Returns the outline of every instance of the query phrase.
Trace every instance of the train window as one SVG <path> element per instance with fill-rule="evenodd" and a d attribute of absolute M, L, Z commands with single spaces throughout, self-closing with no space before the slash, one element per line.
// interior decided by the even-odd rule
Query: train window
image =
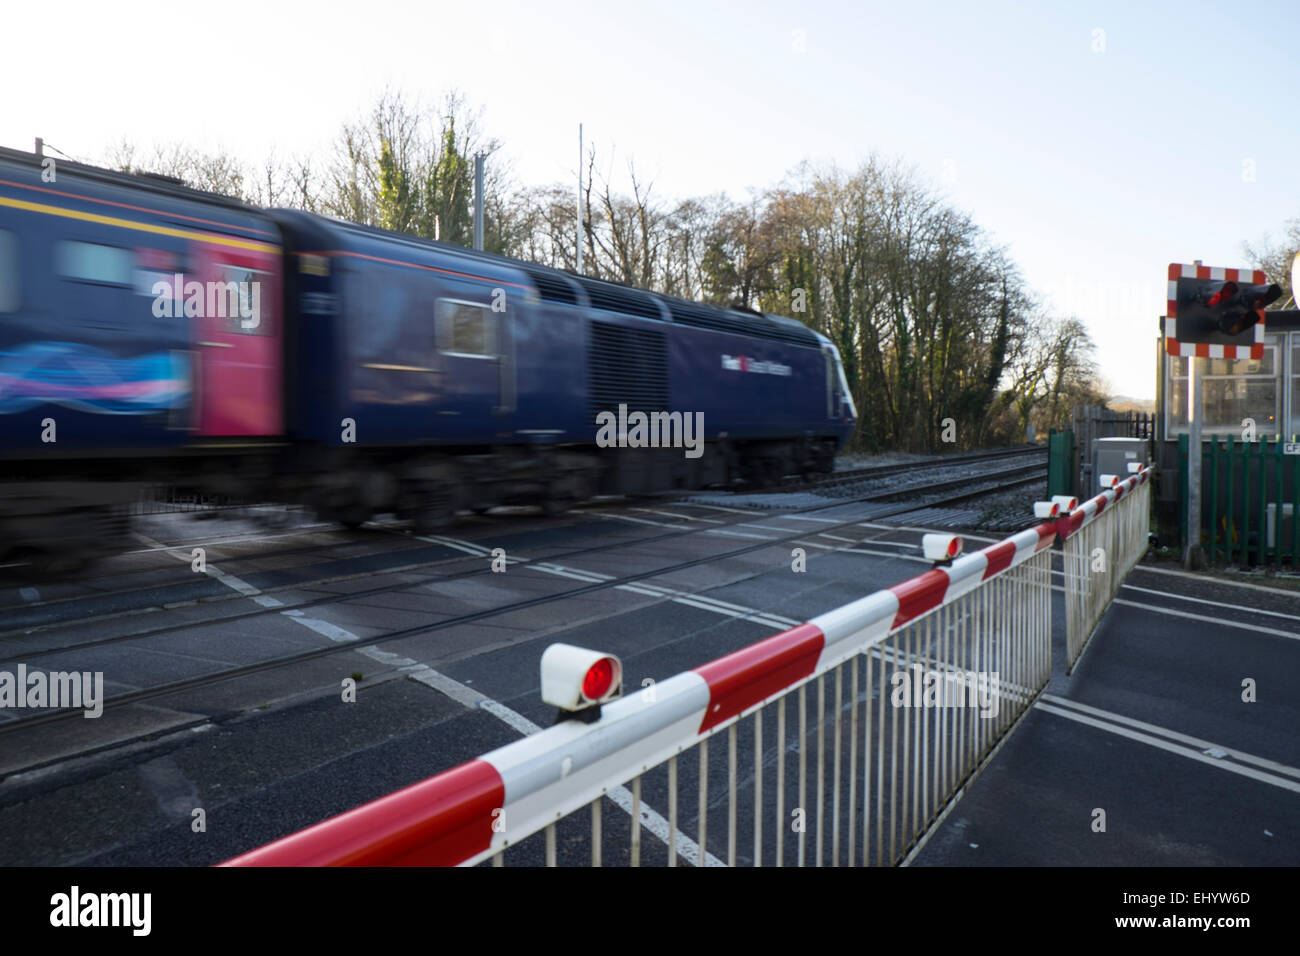
<path fill-rule="evenodd" d="M 6 230 L 0 230 L 0 312 L 13 312 L 18 310 L 21 301 L 19 281 L 18 245 L 14 234 Z"/>
<path fill-rule="evenodd" d="M 90 283 L 132 287 L 132 256 L 129 250 L 113 246 L 79 241 L 63 241 L 58 244 L 57 255 L 59 273 L 66 278 Z"/>
<path fill-rule="evenodd" d="M 225 320 L 225 330 L 233 334 L 258 335 L 273 335 L 272 317 L 274 298 L 270 272 L 222 263 L 218 270 L 220 281 L 212 284 L 206 293 L 213 301 L 209 308 L 216 308 L 211 314 Z"/>
<path fill-rule="evenodd" d="M 474 357 L 493 357 L 496 353 L 494 330 L 491 311 L 486 305 L 458 300 L 438 299 L 437 303 L 436 320 L 436 331 L 439 351 Z"/>

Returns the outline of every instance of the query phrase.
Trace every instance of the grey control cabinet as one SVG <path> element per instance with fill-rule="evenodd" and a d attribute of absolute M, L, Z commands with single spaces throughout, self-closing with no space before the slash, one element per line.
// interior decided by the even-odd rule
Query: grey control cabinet
<path fill-rule="evenodd" d="M 1080 497 L 1085 498 L 1096 495 L 1101 490 L 1100 479 L 1102 475 L 1117 475 L 1122 480 L 1129 476 L 1128 465 L 1134 462 L 1149 466 L 1149 442 L 1143 438 L 1112 437 L 1094 439 L 1092 445 L 1092 465 L 1091 480 L 1092 486 Z"/>

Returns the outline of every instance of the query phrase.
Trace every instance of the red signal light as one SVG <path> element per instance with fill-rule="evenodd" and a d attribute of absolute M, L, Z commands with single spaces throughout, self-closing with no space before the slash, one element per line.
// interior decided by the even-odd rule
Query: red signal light
<path fill-rule="evenodd" d="M 963 543 L 961 537 L 954 537 L 949 543 L 947 549 L 947 554 L 949 558 L 954 558 L 960 553 Z"/>
<path fill-rule="evenodd" d="M 588 669 L 582 681 L 582 694 L 589 700 L 598 700 L 608 693 L 614 683 L 615 667 L 613 659 L 607 657 L 599 660 Z"/>
<path fill-rule="evenodd" d="M 1209 297 L 1206 301 L 1206 305 L 1212 307 L 1225 303 L 1236 295 L 1238 291 L 1238 286 L 1235 282 L 1225 281 L 1219 290 Z"/>

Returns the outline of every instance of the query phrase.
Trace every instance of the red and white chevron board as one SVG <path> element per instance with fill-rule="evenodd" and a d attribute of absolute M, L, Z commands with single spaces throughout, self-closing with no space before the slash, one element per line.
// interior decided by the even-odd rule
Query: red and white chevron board
<path fill-rule="evenodd" d="M 1265 322 L 1256 323 L 1253 327 L 1255 342 L 1248 346 L 1216 345 L 1201 343 L 1184 343 L 1176 341 L 1177 329 L 1177 279 L 1181 277 L 1230 281 L 1244 284 L 1263 285 L 1268 282 L 1265 273 L 1260 270 L 1253 270 L 1198 266 L 1194 264 L 1169 264 L 1168 272 L 1167 311 L 1165 323 L 1165 338 L 1167 352 L 1172 355 L 1230 359 L 1241 358 L 1262 359 L 1264 355 Z"/>
<path fill-rule="evenodd" d="M 1060 524 L 1052 521 L 1033 528 L 825 614 L 717 660 L 607 704 L 595 725 L 570 720 L 515 742 L 451 770 L 227 861 L 223 866 L 416 865 L 474 865 L 586 805 L 615 786 L 659 764 L 783 694 L 828 671 L 917 618 L 947 604 L 1052 545 Z"/>
<path fill-rule="evenodd" d="M 1069 514 L 1061 517 L 1057 522 L 1057 534 L 1064 540 L 1095 520 L 1107 508 L 1124 497 L 1140 485 L 1148 482 L 1153 470 L 1148 467 L 1120 483 L 1083 503 Z"/>

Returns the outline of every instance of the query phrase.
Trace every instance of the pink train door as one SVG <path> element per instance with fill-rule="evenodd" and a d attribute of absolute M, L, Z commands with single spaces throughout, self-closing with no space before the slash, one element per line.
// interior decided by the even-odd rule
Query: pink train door
<path fill-rule="evenodd" d="M 198 246 L 199 272 L 203 296 L 202 311 L 193 319 L 198 360 L 199 435 L 216 437 L 275 435 L 282 433 L 281 388 L 282 379 L 281 258 L 276 252 L 203 243 Z"/>

